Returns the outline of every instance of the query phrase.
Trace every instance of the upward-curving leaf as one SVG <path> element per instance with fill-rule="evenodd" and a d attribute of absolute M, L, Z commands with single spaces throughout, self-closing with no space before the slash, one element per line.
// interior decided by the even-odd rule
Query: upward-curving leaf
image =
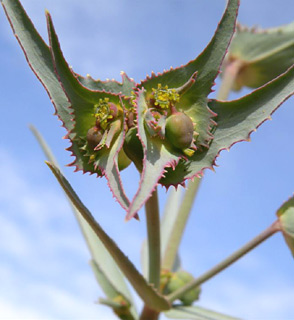
<path fill-rule="evenodd" d="M 214 137 L 208 150 L 204 152 L 196 152 L 189 162 L 180 162 L 175 171 L 167 168 L 168 172 L 165 177 L 160 182 L 164 185 L 177 184 L 182 182 L 183 180 L 192 178 L 203 173 L 204 168 L 211 168 L 215 163 L 216 158 L 219 154 L 221 150 L 228 149 L 234 144 L 241 141 L 248 141 L 251 133 L 257 129 L 265 120 L 269 119 L 275 110 L 294 93 L 294 66 L 279 77 L 248 95 L 240 99 L 228 102 L 222 102 L 214 100 L 210 100 L 209 107 L 218 114 L 217 119 L 217 125 L 214 132 Z"/>
<path fill-rule="evenodd" d="M 239 4 L 239 0 L 229 0 L 226 9 L 213 37 L 208 45 L 198 57 L 182 67 L 175 68 L 158 75 L 153 74 L 141 83 L 140 86 L 145 88 L 147 91 L 156 87 L 159 82 L 163 85 L 167 85 L 171 88 L 176 88 L 181 86 L 189 80 L 197 70 L 197 78 L 192 89 L 189 90 L 189 95 L 193 95 L 197 100 L 201 98 L 205 100 L 211 91 L 215 79 L 219 73 L 220 67 L 226 53 L 235 29 L 236 20 Z"/>
<path fill-rule="evenodd" d="M 2 4 L 15 36 L 19 43 L 31 68 L 43 85 L 52 101 L 59 116 L 63 123 L 68 123 L 68 130 L 72 130 L 73 126 L 70 105 L 66 96 L 59 82 L 54 70 L 54 66 L 49 48 L 40 36 L 18 0 L 1 0 Z"/>
<path fill-rule="evenodd" d="M 229 0 L 225 12 L 212 40 L 204 51 L 194 60 L 179 68 L 173 69 L 158 75 L 153 74 L 139 85 L 137 104 L 138 135 L 142 143 L 144 154 L 143 167 L 139 187 L 132 201 L 126 218 L 130 219 L 142 206 L 151 195 L 158 182 L 165 174 L 167 167 L 173 170 L 180 160 L 189 156 L 198 148 L 207 148 L 213 137 L 210 132 L 215 124 L 212 118 L 216 115 L 207 107 L 207 97 L 211 90 L 234 31 L 239 1 L 235 0 Z M 190 145 L 186 145 L 183 149 L 173 143 L 172 139 L 168 140 L 165 128 L 168 128 L 168 122 L 176 112 L 175 110 L 185 113 L 184 117 L 192 129 L 187 135 L 192 136 Z M 166 100 L 159 109 L 158 105 L 161 97 Z M 171 125 L 176 131 L 179 125 Z M 168 109 L 173 104 L 173 111 Z M 185 124 L 182 129 L 185 130 Z"/>
<path fill-rule="evenodd" d="M 124 209 L 128 209 L 129 201 L 126 196 L 123 189 L 119 173 L 118 164 L 118 155 L 122 147 L 124 136 L 124 116 L 125 112 L 124 109 L 128 101 L 123 102 L 120 96 L 106 92 L 100 91 L 93 91 L 81 85 L 80 83 L 69 67 L 63 56 L 55 30 L 49 13 L 47 13 L 48 30 L 53 61 L 61 85 L 71 105 L 74 126 L 70 132 L 72 141 L 84 152 L 74 164 L 79 169 L 100 175 L 105 175 L 112 193 Z M 103 144 L 100 149 L 96 151 L 91 150 L 87 143 L 87 135 L 90 128 L 94 127 L 96 122 L 95 113 L 95 109 L 99 109 L 99 102 L 104 100 L 112 103 L 118 108 L 122 108 L 122 115 L 115 118 L 110 122 L 108 131 L 105 129 L 103 136 L 105 139 L 105 147 Z M 90 171 L 88 167 L 92 162 L 92 168 Z M 82 168 L 78 167 L 81 162 Z"/>

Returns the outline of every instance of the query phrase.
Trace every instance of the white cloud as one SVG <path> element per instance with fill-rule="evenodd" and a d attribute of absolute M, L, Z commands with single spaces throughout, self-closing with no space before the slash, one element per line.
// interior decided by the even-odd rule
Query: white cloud
<path fill-rule="evenodd" d="M 16 305 L 5 299 L 0 299 L 0 319 L 31 319 L 29 320 L 36 319 L 46 319 L 43 314 L 38 312 L 34 310 L 29 307 Z"/>
<path fill-rule="evenodd" d="M 268 270 L 261 275 L 259 280 L 255 282 L 245 277 L 243 281 L 241 277 L 229 277 L 223 276 L 221 281 L 215 281 L 212 279 L 210 284 L 205 285 L 201 300 L 199 305 L 230 315 L 245 319 L 256 320 L 271 320 L 282 319 L 286 320 L 294 318 L 293 304 L 294 298 L 294 284 L 289 282 L 282 276 L 278 276 L 267 269 L 266 263 L 263 270 Z"/>

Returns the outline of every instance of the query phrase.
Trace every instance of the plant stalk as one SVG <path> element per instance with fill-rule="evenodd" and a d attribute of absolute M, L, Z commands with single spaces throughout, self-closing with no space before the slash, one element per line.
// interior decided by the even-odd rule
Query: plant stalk
<path fill-rule="evenodd" d="M 267 239 L 277 232 L 281 230 L 279 221 L 277 219 L 271 226 L 266 229 L 256 237 L 242 247 L 224 260 L 205 273 L 199 277 L 195 279 L 186 285 L 167 296 L 168 302 L 172 302 L 180 297 L 184 294 L 193 289 L 199 286 L 203 283 L 209 280 L 242 257 L 260 244 Z"/>
<path fill-rule="evenodd" d="M 183 200 L 181 204 L 173 231 L 171 233 L 169 244 L 165 253 L 163 257 L 162 268 L 167 270 L 171 270 L 173 266 L 184 231 L 186 225 L 194 202 L 199 188 L 200 182 L 200 178 L 195 178 L 194 182 L 190 181 L 187 187 Z M 226 100 L 228 97 L 239 71 L 242 66 L 242 61 L 236 60 L 227 65 L 224 71 L 224 75 L 217 95 L 217 99 L 222 100 Z"/>
<path fill-rule="evenodd" d="M 138 320 L 158 320 L 159 316 L 159 312 L 155 311 L 156 310 L 151 309 L 147 306 L 145 305 L 142 312 L 140 316 L 140 319 Z"/>
<path fill-rule="evenodd" d="M 200 182 L 200 178 L 195 178 L 194 181 L 190 181 L 188 185 L 184 196 L 182 200 L 181 205 L 179 209 L 175 223 L 174 223 L 172 232 L 170 234 L 170 240 L 168 241 L 168 245 L 163 258 L 162 264 L 162 268 L 166 270 L 171 270 L 173 266 L 178 250 L 184 231 L 186 225 L 198 190 Z"/>
<path fill-rule="evenodd" d="M 230 62 L 225 68 L 223 72 L 223 76 L 219 90 L 217 95 L 217 99 L 220 100 L 227 100 L 230 92 L 231 90 L 242 65 L 242 61 L 238 60 L 233 60 L 235 61 Z"/>
<path fill-rule="evenodd" d="M 148 271 L 149 269 L 149 275 L 148 277 L 149 283 L 153 283 L 154 287 L 158 289 L 160 284 L 161 257 L 160 248 L 160 219 L 158 199 L 157 187 L 145 205 L 145 209 L 147 226 L 148 248 L 149 266 Z"/>

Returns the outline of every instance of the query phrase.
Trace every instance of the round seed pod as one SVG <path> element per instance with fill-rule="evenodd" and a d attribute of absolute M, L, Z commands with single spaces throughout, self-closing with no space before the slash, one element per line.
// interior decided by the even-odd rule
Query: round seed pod
<path fill-rule="evenodd" d="M 171 293 L 182 287 L 186 284 L 194 279 L 194 277 L 189 273 L 185 271 L 181 270 L 173 274 L 166 288 L 167 288 L 168 293 Z M 193 302 L 199 299 L 200 291 L 201 291 L 200 287 L 195 287 L 197 288 L 192 289 L 179 298 L 180 301 L 185 305 L 192 305 Z"/>
<path fill-rule="evenodd" d="M 178 112 L 173 114 L 168 118 L 166 122 L 165 133 L 166 137 L 173 146 L 179 149 L 184 149 L 189 148 L 193 140 L 194 127 L 191 118 L 183 112 Z"/>
<path fill-rule="evenodd" d="M 102 138 L 103 134 L 96 126 L 94 126 L 88 130 L 86 138 L 89 146 L 93 151 L 95 148 L 100 142 Z"/>

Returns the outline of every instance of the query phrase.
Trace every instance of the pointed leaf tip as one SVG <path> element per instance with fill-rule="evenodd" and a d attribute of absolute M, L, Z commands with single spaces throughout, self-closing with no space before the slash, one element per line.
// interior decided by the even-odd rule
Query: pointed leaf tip
<path fill-rule="evenodd" d="M 76 157 L 75 164 L 79 170 L 105 176 L 108 181 L 108 185 L 113 195 L 121 206 L 126 210 L 129 206 L 129 201 L 124 191 L 121 180 L 118 167 L 118 157 L 124 140 L 125 106 L 129 103 L 117 94 L 91 90 L 83 86 L 70 68 L 62 53 L 57 35 L 55 31 L 51 17 L 47 15 L 48 30 L 52 57 L 57 75 L 61 85 L 71 105 L 72 113 L 72 120 L 74 125 L 70 132 L 70 136 L 75 136 L 71 141 L 73 145 L 72 151 Z"/>

